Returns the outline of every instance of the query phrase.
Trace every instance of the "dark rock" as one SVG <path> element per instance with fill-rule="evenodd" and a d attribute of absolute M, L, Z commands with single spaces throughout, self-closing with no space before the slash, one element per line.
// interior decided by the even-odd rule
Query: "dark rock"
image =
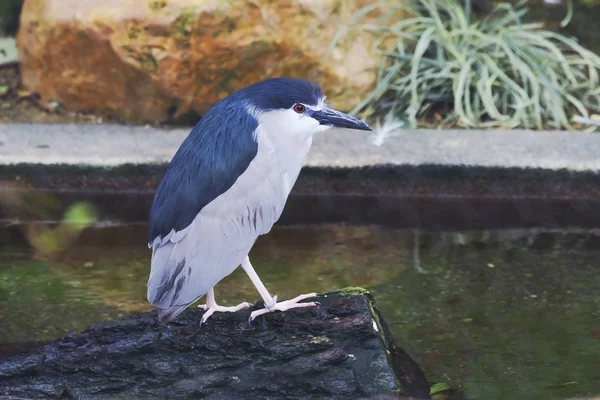
<path fill-rule="evenodd" d="M 14 35 L 17 33 L 19 25 L 19 19 L 24 0 L 3 0 L 0 4 L 0 33 L 3 32 L 9 35 Z"/>
<path fill-rule="evenodd" d="M 0 361 L 0 395 L 32 399 L 52 398 L 99 399 L 169 398 L 246 399 L 410 399 L 428 399 L 429 386 L 422 371 L 408 355 L 395 347 L 393 340 L 371 297 L 367 292 L 349 289 L 318 297 L 321 307 L 292 310 L 285 313 L 268 314 L 248 323 L 249 310 L 232 313 L 215 313 L 205 325 L 199 326 L 202 311 L 189 309 L 167 326 L 159 323 L 155 312 L 131 315 L 121 320 L 96 325 L 77 335 L 70 335 L 27 354 L 15 355 Z"/>

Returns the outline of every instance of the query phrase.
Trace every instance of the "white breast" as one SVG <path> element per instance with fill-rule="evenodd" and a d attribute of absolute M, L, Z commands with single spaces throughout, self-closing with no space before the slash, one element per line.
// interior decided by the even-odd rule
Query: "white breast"
<path fill-rule="evenodd" d="M 236 181 L 231 188 L 205 207 L 200 214 L 209 217 L 218 217 L 223 220 L 240 220 L 241 229 L 247 230 L 244 220 L 251 220 L 256 228 L 255 232 L 246 231 L 246 235 L 252 236 L 252 244 L 257 236 L 269 232 L 282 213 L 289 194 L 296 181 L 312 142 L 312 136 L 300 138 L 286 138 L 260 128 L 255 132 L 258 145 L 258 151 L 256 157 L 252 160 L 247 169 Z"/>
<path fill-rule="evenodd" d="M 183 279 L 184 284 L 177 293 L 173 287 L 160 305 L 162 308 L 175 305 L 188 304 L 206 293 L 215 284 L 235 270 L 250 251 L 258 236 L 268 233 L 283 211 L 288 196 L 298 176 L 311 145 L 311 136 L 282 139 L 278 136 L 259 128 L 255 133 L 258 144 L 258 152 L 245 171 L 235 182 L 231 188 L 203 208 L 190 225 L 183 231 L 171 235 L 162 246 L 154 249 L 151 275 L 149 281 L 149 298 L 154 298 L 157 291 L 172 271 L 171 266 L 183 261 L 188 268 Z"/>
<path fill-rule="evenodd" d="M 266 161 L 271 165 L 271 178 L 275 181 L 279 181 L 282 186 L 282 194 L 287 197 L 296 181 L 300 171 L 304 163 L 306 156 L 310 149 L 312 141 L 312 136 L 296 137 L 285 137 L 285 134 L 280 134 L 273 132 L 268 132 L 263 129 L 257 129 L 257 139 L 259 148 L 257 157 L 261 157 L 263 152 L 267 159 Z"/>

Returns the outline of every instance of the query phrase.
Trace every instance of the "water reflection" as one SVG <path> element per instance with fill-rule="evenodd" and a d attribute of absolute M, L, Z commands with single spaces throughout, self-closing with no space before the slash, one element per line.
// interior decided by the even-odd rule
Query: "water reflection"
<path fill-rule="evenodd" d="M 421 364 L 431 382 L 446 382 L 465 392 L 465 398 L 525 398 L 564 399 L 570 396 L 600 394 L 600 377 L 597 366 L 600 355 L 600 281 L 599 277 L 600 233 L 587 230 L 574 231 L 514 230 L 433 233 L 414 230 L 397 230 L 366 226 L 321 225 L 300 227 L 277 227 L 270 235 L 260 238 L 252 254 L 254 264 L 270 291 L 282 298 L 310 291 L 324 292 L 347 286 L 362 286 L 373 290 L 378 304 L 400 345 Z M 129 312 L 150 310 L 144 296 L 150 255 L 145 242 L 146 227 L 143 223 L 124 226 L 108 226 L 84 230 L 73 245 L 63 252 L 47 254 L 34 250 L 21 226 L 13 225 L 0 229 L 3 245 L 0 251 L 0 343 L 52 340 L 69 332 L 78 331 L 93 323 L 122 316 Z M 259 296 L 244 272 L 239 269 L 217 286 L 217 296 L 223 305 L 258 300 Z"/>

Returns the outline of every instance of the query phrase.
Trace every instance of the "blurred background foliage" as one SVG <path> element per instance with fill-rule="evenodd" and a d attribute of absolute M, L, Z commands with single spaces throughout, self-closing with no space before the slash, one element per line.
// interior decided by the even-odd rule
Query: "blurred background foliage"
<path fill-rule="evenodd" d="M 600 57 L 569 36 L 547 29 L 543 22 L 533 23 L 527 21 L 527 2 L 493 4 L 486 14 L 476 13 L 457 0 L 412 0 L 406 4 L 385 0 L 366 7 L 354 17 L 352 28 L 343 35 L 351 35 L 352 30 L 369 30 L 378 36 L 377 49 L 385 54 L 386 60 L 380 68 L 377 86 L 352 112 L 361 114 L 363 118 L 385 116 L 391 121 L 406 118 L 412 127 L 418 126 L 418 120 L 432 121 L 437 125 L 483 128 L 574 129 L 573 117 L 586 121 L 594 114 L 600 112 Z M 374 10 L 380 11 L 381 15 L 375 23 L 363 23 L 362 18 Z M 566 26 L 572 17 L 572 4 L 568 4 L 568 14 L 561 24 Z M 401 20 L 396 16 L 407 11 L 411 17 Z"/>
<path fill-rule="evenodd" d="M 72 246 L 84 230 L 94 224 L 97 220 L 97 213 L 94 204 L 84 201 L 66 205 L 61 202 L 53 193 L 28 189 L 9 181 L 0 182 L 0 213 L 5 216 L 9 216 L 9 224 L 19 225 L 23 230 L 23 234 L 38 256 L 43 258 L 50 257 L 63 252 Z"/>
<path fill-rule="evenodd" d="M 371 2 L 351 18 L 333 41 L 330 50 L 334 51 L 343 39 L 354 38 L 362 31 L 373 33 L 377 39 L 375 50 L 386 55 L 379 66 L 377 84 L 352 111 L 373 123 L 385 119 L 393 129 L 413 127 L 514 128 L 541 129 L 600 129 L 600 39 L 600 0 L 540 0 L 518 1 L 468 0 L 380 0 Z M 32 119 L 46 121 L 47 115 L 70 112 L 60 108 L 61 101 L 42 102 L 26 89 L 16 90 L 9 68 L 0 77 L 0 84 L 7 94 L 0 94 L 0 105 L 10 120 Z M 18 29 L 19 14 L 24 0 L 1 0 L 0 5 L 0 26 L 5 35 L 14 35 Z M 35 106 L 44 110 L 40 115 L 28 111 L 23 119 L 16 108 L 23 107 L 22 96 L 34 96 Z M 65 122 L 74 116 L 64 116 L 53 122 Z M 371 17 L 382 10 L 377 21 L 373 22 Z M 100 113 L 97 121 L 111 117 Z"/>

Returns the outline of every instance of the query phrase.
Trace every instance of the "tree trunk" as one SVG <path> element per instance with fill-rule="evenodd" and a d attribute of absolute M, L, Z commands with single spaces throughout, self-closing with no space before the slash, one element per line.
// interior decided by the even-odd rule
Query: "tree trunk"
<path fill-rule="evenodd" d="M 0 395 L 32 399 L 50 398 L 73 399 L 182 399 L 194 398 L 217 399 L 365 399 L 369 398 L 388 399 L 429 399 L 429 387 L 423 373 L 412 359 L 395 345 L 371 295 L 362 289 L 348 289 L 319 296 L 320 306 L 266 314 L 248 324 L 249 309 L 233 313 L 215 313 L 200 327 L 201 310 L 189 309 L 168 325 L 159 324 L 155 312 L 131 315 L 121 320 L 96 325 L 77 335 L 70 335 L 28 354 L 15 355 L 0 361 Z"/>

